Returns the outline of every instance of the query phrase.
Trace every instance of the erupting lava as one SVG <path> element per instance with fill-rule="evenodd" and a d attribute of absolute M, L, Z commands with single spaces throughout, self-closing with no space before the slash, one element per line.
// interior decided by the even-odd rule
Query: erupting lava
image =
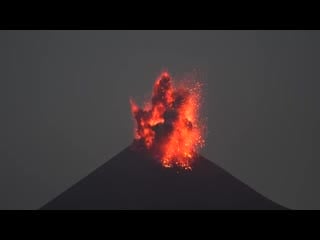
<path fill-rule="evenodd" d="M 198 150 L 204 146 L 203 129 L 203 125 L 201 125 L 200 116 L 201 84 L 197 82 L 192 83 L 182 82 L 178 85 L 174 85 L 172 78 L 167 72 L 163 72 L 156 81 L 154 85 L 151 101 L 145 104 L 144 108 L 139 108 L 134 101 L 130 99 L 132 113 L 136 121 L 135 136 L 135 141 L 153 154 L 156 158 L 160 159 L 163 166 L 166 167 L 178 166 L 187 169 L 191 169 L 191 165 Z"/>

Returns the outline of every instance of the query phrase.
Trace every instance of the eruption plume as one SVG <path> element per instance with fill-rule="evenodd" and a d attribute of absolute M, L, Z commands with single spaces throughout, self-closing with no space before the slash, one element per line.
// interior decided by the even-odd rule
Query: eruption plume
<path fill-rule="evenodd" d="M 201 90 L 201 85 L 198 81 L 190 82 L 181 82 L 176 85 L 168 72 L 163 72 L 155 82 L 153 89 L 151 100 L 141 108 L 130 98 L 131 110 L 136 122 L 135 131 L 135 143 L 152 154 L 155 158 L 159 159 L 164 167 L 171 167 L 176 166 L 191 170 L 193 161 L 200 148 L 204 146 L 204 127 L 201 123 L 200 114 Z"/>

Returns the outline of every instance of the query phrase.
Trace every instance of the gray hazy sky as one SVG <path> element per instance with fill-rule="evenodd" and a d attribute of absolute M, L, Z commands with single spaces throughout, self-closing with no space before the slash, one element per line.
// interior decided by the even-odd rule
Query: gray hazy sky
<path fill-rule="evenodd" d="M 202 151 L 203 155 L 267 197 L 287 207 L 297 209 L 320 209 L 319 141 L 320 103 L 319 89 L 320 69 L 320 31 L 0 31 L 0 96 L 1 100 L 0 137 L 1 148 L 0 157 L 0 209 L 36 209 L 78 181 L 132 142 L 133 125 L 128 100 L 130 96 L 140 99 L 151 91 L 154 80 L 162 69 L 167 68 L 173 76 L 180 76 L 196 68 L 200 71 L 206 87 L 205 107 L 208 124 L 207 146 Z"/>

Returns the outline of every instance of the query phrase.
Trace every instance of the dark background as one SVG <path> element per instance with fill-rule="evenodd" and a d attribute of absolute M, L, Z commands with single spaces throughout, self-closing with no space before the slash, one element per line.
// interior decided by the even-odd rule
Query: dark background
<path fill-rule="evenodd" d="M 0 164 L 0 209 L 37 209 L 85 176 L 130 144 L 132 140 L 133 126 L 128 100 L 131 95 L 140 102 L 151 90 L 153 82 L 162 69 L 167 68 L 172 75 L 178 77 L 195 69 L 201 73 L 201 79 L 205 84 L 205 107 L 208 124 L 207 146 L 201 151 L 205 157 L 213 161 L 265 196 L 287 207 L 295 209 L 320 209 L 319 136 L 320 111 L 319 107 L 320 51 L 320 31 L 282 31 L 0 31 L 0 95 L 1 99 L 0 138 L 1 147 Z"/>

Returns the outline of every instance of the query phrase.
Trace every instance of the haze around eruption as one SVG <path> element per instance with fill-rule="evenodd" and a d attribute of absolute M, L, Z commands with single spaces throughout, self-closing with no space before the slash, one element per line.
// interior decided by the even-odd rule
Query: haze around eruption
<path fill-rule="evenodd" d="M 200 116 L 201 94 L 202 83 L 194 79 L 191 81 L 184 80 L 176 83 L 166 70 L 157 78 L 154 84 L 152 95 L 150 100 L 144 103 L 143 107 L 139 107 L 133 99 L 130 99 L 131 109 L 132 114 L 135 120 L 134 138 L 137 145 L 152 154 L 154 158 L 159 159 L 164 167 L 171 167 L 175 166 L 191 170 L 193 162 L 197 153 L 205 144 L 204 136 L 205 126 Z"/>

